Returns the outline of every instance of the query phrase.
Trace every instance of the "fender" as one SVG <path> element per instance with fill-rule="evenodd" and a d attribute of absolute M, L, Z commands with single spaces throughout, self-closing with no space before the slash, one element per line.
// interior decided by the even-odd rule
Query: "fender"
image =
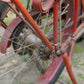
<path fill-rule="evenodd" d="M 12 34 L 16 27 L 20 24 L 22 20 L 18 17 L 17 18 L 13 20 L 5 30 L 5 31 L 2 38 L 1 45 L 1 51 L 4 55 L 7 51 L 7 48 L 10 47 L 11 43 L 11 42 L 12 41 L 8 40 L 12 38 Z M 35 18 L 35 16 L 36 16 L 40 13 L 37 11 L 33 12 L 31 12 L 30 15 Z"/>
<path fill-rule="evenodd" d="M 48 12 L 50 8 L 51 8 L 54 3 L 55 0 L 45 0 L 45 2 L 42 1 L 44 0 L 33 0 L 33 4 L 32 2 L 33 6 L 33 7 L 36 11 L 37 10 L 43 13 L 44 13 Z"/>
<path fill-rule="evenodd" d="M 22 20 L 18 17 L 12 21 L 7 28 L 4 33 L 2 38 L 1 45 L 1 51 L 4 55 L 7 51 L 7 48 L 10 47 L 11 43 L 11 41 L 9 40 L 12 36 L 12 34 L 14 30 Z"/>

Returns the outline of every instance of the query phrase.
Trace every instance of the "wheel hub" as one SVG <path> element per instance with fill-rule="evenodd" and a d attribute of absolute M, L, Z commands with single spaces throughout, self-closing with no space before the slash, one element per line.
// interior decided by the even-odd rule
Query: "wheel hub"
<path fill-rule="evenodd" d="M 13 43 L 14 50 L 20 55 L 24 55 L 30 52 L 31 49 L 39 48 L 39 47 L 42 43 L 42 41 L 34 34 L 30 28 L 24 25 L 24 23 L 22 23 L 18 26 L 20 27 L 17 27 L 15 31 L 13 33 L 13 41 L 17 42 L 15 43 Z M 17 43 L 17 44 L 16 45 L 16 43 Z"/>

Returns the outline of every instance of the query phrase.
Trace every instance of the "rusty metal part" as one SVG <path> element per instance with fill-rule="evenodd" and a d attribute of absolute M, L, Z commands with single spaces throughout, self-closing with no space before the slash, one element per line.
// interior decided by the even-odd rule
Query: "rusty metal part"
<path fill-rule="evenodd" d="M 59 8 L 60 13 L 59 18 L 60 22 L 59 20 L 60 30 L 60 36 L 59 34 L 60 42 L 60 46 L 62 43 L 62 31 L 61 33 L 62 29 L 62 16 L 61 15 L 62 9 L 61 4 L 62 6 L 62 1 L 60 1 L 59 3 L 60 5 L 59 6 L 60 10 Z"/>
<path fill-rule="evenodd" d="M 33 52 L 33 55 L 32 55 L 34 59 L 33 60 L 33 61 L 36 65 L 37 69 L 43 74 L 45 73 L 45 71 L 37 58 L 37 54 L 34 50 Z"/>
<path fill-rule="evenodd" d="M 57 42 L 58 37 L 58 33 L 57 29 L 58 31 L 57 25 L 58 19 L 59 13 L 58 15 L 59 9 L 59 2 L 57 1 L 54 5 L 54 21 L 53 19 L 54 29 L 53 27 L 54 39 L 53 37 L 55 45 Z"/>
<path fill-rule="evenodd" d="M 7 49 L 11 44 L 11 42 L 7 39 L 10 39 L 14 30 L 22 20 L 18 17 L 13 21 L 13 22 L 9 24 L 9 25 L 5 31 L 3 37 L 2 36 L 1 47 L 1 51 L 4 55 L 6 53 Z M 5 37 L 5 38 L 4 39 L 4 37 Z"/>
<path fill-rule="evenodd" d="M 47 47 L 43 44 L 42 44 L 39 49 L 39 53 L 40 57 L 42 60 L 46 60 L 50 59 L 50 54 L 51 54 L 48 48 L 49 47 Z"/>
<path fill-rule="evenodd" d="M 76 31 L 78 18 L 79 6 L 79 0 L 74 0 L 75 2 L 75 15 L 74 19 L 73 32 L 75 32 Z"/>
<path fill-rule="evenodd" d="M 68 38 L 62 45 L 60 49 L 56 51 L 56 55 L 59 56 L 60 56 L 66 51 L 70 44 L 72 39 L 73 38 L 69 37 Z"/>
<path fill-rule="evenodd" d="M 69 46 L 72 40 L 76 41 L 84 32 L 84 23 L 82 23 L 77 29 L 74 33 L 72 37 L 68 37 L 68 39 L 63 43 L 61 48 L 58 50 L 57 50 L 56 54 L 59 56 L 65 52 Z"/>
<path fill-rule="evenodd" d="M 40 13 L 40 11 L 38 11 L 32 10 L 34 11 L 29 12 L 30 14 L 33 18 L 34 20 L 37 16 L 38 17 L 38 16 Z M 40 19 L 42 19 L 46 17 L 46 13 L 41 13 L 41 17 L 38 18 Z M 49 11 L 49 16 L 52 15 L 53 11 L 53 6 Z"/>
<path fill-rule="evenodd" d="M 33 0 L 33 7 L 34 9 L 39 11 L 43 13 L 45 13 L 49 11 L 49 10 L 52 6 L 54 2 L 54 0 L 44 0 L 46 1 L 40 0 Z"/>
<path fill-rule="evenodd" d="M 35 48 L 39 48 L 39 46 L 40 46 L 42 42 L 34 33 L 30 33 L 30 36 L 29 34 L 25 40 L 25 44 L 29 45 L 33 44 L 32 45 L 31 47 Z"/>
<path fill-rule="evenodd" d="M 42 77 L 40 80 L 37 84 L 49 84 L 54 76 L 56 75 L 54 74 L 58 74 L 57 73 L 59 69 L 59 68 L 63 62 L 63 59 L 60 55 L 59 59 L 58 57 L 55 58 L 47 71 Z M 59 63 L 59 61 L 60 61 L 60 62 Z M 53 74 L 53 75 L 52 76 L 52 74 Z M 49 79 L 50 79 L 50 80 L 49 81 Z"/>
<path fill-rule="evenodd" d="M 84 28 L 84 23 L 82 23 L 77 29 L 75 33 L 74 31 L 73 37 L 75 37 L 81 30 L 82 29 Z"/>
<path fill-rule="evenodd" d="M 77 40 L 84 32 L 84 23 L 82 23 L 77 29 L 75 33 L 73 35 L 73 40 L 77 41 Z"/>
<path fill-rule="evenodd" d="M 84 26 L 82 30 L 81 28 L 81 31 L 72 39 L 76 41 L 80 36 L 84 34 Z"/>
<path fill-rule="evenodd" d="M 74 51 L 75 44 L 75 40 L 73 40 L 71 44 L 71 46 L 69 56 L 70 61 L 72 61 L 72 59 Z"/>
<path fill-rule="evenodd" d="M 1 25 L 6 29 L 8 27 L 2 20 L 2 24 Z"/>

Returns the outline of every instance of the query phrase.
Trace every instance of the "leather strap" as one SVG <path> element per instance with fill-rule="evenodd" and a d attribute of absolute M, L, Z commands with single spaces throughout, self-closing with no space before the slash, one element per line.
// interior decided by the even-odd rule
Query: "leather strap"
<path fill-rule="evenodd" d="M 49 10 L 52 6 L 55 0 L 44 0 L 46 1 L 40 0 L 33 0 L 33 7 L 34 9 L 43 13 L 45 13 L 49 11 Z"/>

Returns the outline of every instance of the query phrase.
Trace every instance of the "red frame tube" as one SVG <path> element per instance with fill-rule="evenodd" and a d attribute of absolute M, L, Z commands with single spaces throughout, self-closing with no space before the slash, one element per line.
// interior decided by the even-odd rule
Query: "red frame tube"
<path fill-rule="evenodd" d="M 79 0 L 75 0 L 75 14 L 74 14 L 75 16 L 74 21 L 73 32 L 75 32 L 77 27 L 78 16 L 79 8 Z"/>
<path fill-rule="evenodd" d="M 58 36 L 57 25 L 58 19 L 59 13 L 58 15 L 59 11 L 59 2 L 57 0 L 54 5 L 54 18 L 53 22 L 54 26 L 53 30 L 54 36 L 54 42 L 56 45 Z"/>
<path fill-rule="evenodd" d="M 69 56 L 70 61 L 72 61 L 73 53 L 74 52 L 75 40 L 73 40 L 72 43 Z"/>
<path fill-rule="evenodd" d="M 6 28 L 2 23 L 1 25 L 5 30 Z"/>
<path fill-rule="evenodd" d="M 8 46 L 9 48 L 11 44 L 11 41 L 9 40 L 11 37 L 13 32 L 18 25 L 20 23 L 21 23 L 22 20 L 18 17 L 12 21 L 5 30 L 5 31 L 2 38 L 1 45 L 1 52 L 4 54 L 6 54 Z"/>
<path fill-rule="evenodd" d="M 66 52 L 65 52 L 63 56 L 64 61 L 68 72 L 70 77 L 71 77 L 71 81 L 72 79 L 73 84 L 78 84 L 76 80 L 72 70 L 71 63 Z"/>
<path fill-rule="evenodd" d="M 39 27 L 35 22 L 33 19 L 24 7 L 19 0 L 11 0 L 21 12 L 26 19 L 31 25 L 39 36 L 42 41 L 46 44 L 48 48 L 52 51 L 54 50 L 54 48 L 47 38 L 45 36 Z"/>
<path fill-rule="evenodd" d="M 84 23 L 82 23 L 77 29 L 75 33 L 74 31 L 73 37 L 77 36 L 77 35 L 84 27 Z"/>

